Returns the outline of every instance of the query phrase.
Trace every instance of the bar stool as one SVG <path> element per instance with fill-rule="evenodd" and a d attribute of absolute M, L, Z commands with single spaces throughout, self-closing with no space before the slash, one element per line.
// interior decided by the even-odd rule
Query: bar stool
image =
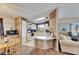
<path fill-rule="evenodd" d="M 17 54 L 18 54 L 19 47 L 18 42 L 17 43 L 15 39 L 13 42 L 12 40 L 11 47 L 11 53 L 12 55 Z"/>
<path fill-rule="evenodd" d="M 11 44 L 8 43 L 6 49 L 6 53 L 7 55 L 11 55 Z"/>
<path fill-rule="evenodd" d="M 6 53 L 10 55 L 14 55 L 18 54 L 21 49 L 20 50 L 21 46 L 21 41 L 17 39 L 17 41 L 15 38 L 14 40 L 10 40 L 10 43 L 8 43 L 6 51 Z"/>
<path fill-rule="evenodd" d="M 14 43 L 11 39 L 7 45 L 6 51 L 7 55 L 13 55 L 13 48 L 12 50 L 13 46 Z"/>

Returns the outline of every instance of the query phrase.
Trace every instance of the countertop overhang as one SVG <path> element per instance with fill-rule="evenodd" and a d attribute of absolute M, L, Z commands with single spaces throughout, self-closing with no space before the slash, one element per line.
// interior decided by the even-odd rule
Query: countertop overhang
<path fill-rule="evenodd" d="M 34 36 L 34 39 L 41 40 L 51 40 L 56 39 L 54 37 L 46 36 Z"/>

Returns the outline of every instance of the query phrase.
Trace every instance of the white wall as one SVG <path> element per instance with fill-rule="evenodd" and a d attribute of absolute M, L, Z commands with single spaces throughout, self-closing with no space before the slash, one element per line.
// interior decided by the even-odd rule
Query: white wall
<path fill-rule="evenodd" d="M 66 3 L 68 4 L 60 4 L 59 7 L 59 15 L 60 13 L 59 17 L 75 17 L 79 16 L 79 4 L 77 2 L 76 4 L 70 3 L 72 4 Z"/>
<path fill-rule="evenodd" d="M 13 19 L 7 18 L 3 18 L 3 22 L 4 28 L 4 34 L 6 34 L 6 31 L 12 29 L 14 30 L 15 28 L 15 20 Z"/>

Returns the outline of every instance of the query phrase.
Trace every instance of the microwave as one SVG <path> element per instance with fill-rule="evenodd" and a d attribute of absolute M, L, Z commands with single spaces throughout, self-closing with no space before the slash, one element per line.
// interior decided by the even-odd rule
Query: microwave
<path fill-rule="evenodd" d="M 6 35 L 17 35 L 19 33 L 15 30 L 8 30 L 7 32 L 6 30 Z"/>

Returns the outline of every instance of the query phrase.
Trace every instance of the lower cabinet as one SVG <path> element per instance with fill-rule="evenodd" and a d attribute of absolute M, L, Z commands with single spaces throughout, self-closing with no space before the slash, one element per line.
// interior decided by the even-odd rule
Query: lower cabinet
<path fill-rule="evenodd" d="M 48 49 L 53 48 L 53 40 L 47 40 L 35 39 L 35 47 L 37 48 L 44 49 Z"/>

